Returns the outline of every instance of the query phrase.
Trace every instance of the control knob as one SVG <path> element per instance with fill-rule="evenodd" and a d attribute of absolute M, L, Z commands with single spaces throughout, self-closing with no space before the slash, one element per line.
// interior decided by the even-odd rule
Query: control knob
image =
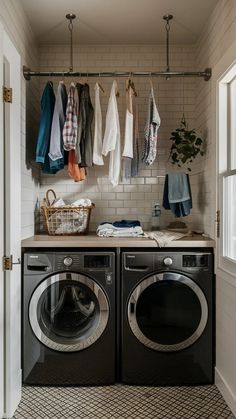
<path fill-rule="evenodd" d="M 68 267 L 72 265 L 73 261 L 74 260 L 70 257 L 65 257 L 64 262 L 63 260 L 64 265 Z"/>
<path fill-rule="evenodd" d="M 166 259 L 165 257 L 163 261 L 164 265 L 169 266 L 171 266 L 173 262 L 172 258 L 168 257 L 166 257 Z"/>

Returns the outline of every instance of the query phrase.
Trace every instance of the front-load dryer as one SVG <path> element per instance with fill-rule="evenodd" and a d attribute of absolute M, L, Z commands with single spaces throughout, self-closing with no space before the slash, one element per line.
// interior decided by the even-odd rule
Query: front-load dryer
<path fill-rule="evenodd" d="M 139 252 L 125 251 L 122 255 L 122 312 L 121 375 L 123 383 L 141 385 L 196 385 L 214 383 L 214 290 L 213 257 L 211 250 L 185 250 L 181 252 L 175 251 Z"/>
<path fill-rule="evenodd" d="M 39 385 L 99 385 L 113 383 L 115 378 L 115 252 L 35 252 L 31 251 L 24 253 L 23 297 L 23 380 L 24 384 Z"/>

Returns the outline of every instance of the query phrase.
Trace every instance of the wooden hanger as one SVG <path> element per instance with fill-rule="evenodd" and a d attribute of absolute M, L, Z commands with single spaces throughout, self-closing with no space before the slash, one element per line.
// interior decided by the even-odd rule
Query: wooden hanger
<path fill-rule="evenodd" d="M 80 74 L 78 81 L 78 84 L 84 85 L 83 80 L 82 82 L 81 71 Z"/>
<path fill-rule="evenodd" d="M 98 81 L 98 85 L 100 89 L 104 94 L 105 92 L 103 88 L 99 82 Z"/>
<path fill-rule="evenodd" d="M 128 92 L 129 88 L 130 86 L 133 91 L 135 97 L 137 97 L 137 94 L 133 80 L 130 78 L 129 78 L 127 82 L 126 92 L 127 90 Z"/>
<path fill-rule="evenodd" d="M 118 90 L 118 86 L 117 84 L 116 97 L 118 97 L 118 99 L 120 95 Z"/>

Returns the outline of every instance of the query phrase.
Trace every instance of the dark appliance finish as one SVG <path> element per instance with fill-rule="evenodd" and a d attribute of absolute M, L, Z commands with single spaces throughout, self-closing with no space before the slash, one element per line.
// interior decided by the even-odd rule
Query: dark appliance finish
<path fill-rule="evenodd" d="M 191 385 L 210 384 L 214 382 L 214 290 L 213 255 L 211 251 L 184 251 L 133 252 L 125 251 L 122 255 L 122 315 L 121 372 L 122 382 L 129 384 L 142 385 Z"/>
<path fill-rule="evenodd" d="M 115 252 L 48 252 L 43 253 L 30 251 L 24 254 L 23 297 L 23 383 L 33 385 L 98 385 L 114 383 L 115 379 L 116 328 L 115 319 L 116 315 L 115 290 Z"/>

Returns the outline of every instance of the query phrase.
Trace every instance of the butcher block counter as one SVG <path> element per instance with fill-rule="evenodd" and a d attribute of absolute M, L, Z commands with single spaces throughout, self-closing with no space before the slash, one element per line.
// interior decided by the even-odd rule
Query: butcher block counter
<path fill-rule="evenodd" d="M 156 241 L 145 237 L 135 238 L 115 238 L 117 237 L 102 238 L 93 233 L 82 236 L 58 236 L 38 235 L 22 240 L 22 247 L 25 248 L 89 248 L 152 248 L 158 247 Z M 169 245 L 164 247 L 179 248 L 196 248 L 215 247 L 215 241 L 209 238 L 206 238 L 199 234 L 199 235 L 196 234 L 192 236 L 183 237 L 182 239 L 171 241 Z"/>

